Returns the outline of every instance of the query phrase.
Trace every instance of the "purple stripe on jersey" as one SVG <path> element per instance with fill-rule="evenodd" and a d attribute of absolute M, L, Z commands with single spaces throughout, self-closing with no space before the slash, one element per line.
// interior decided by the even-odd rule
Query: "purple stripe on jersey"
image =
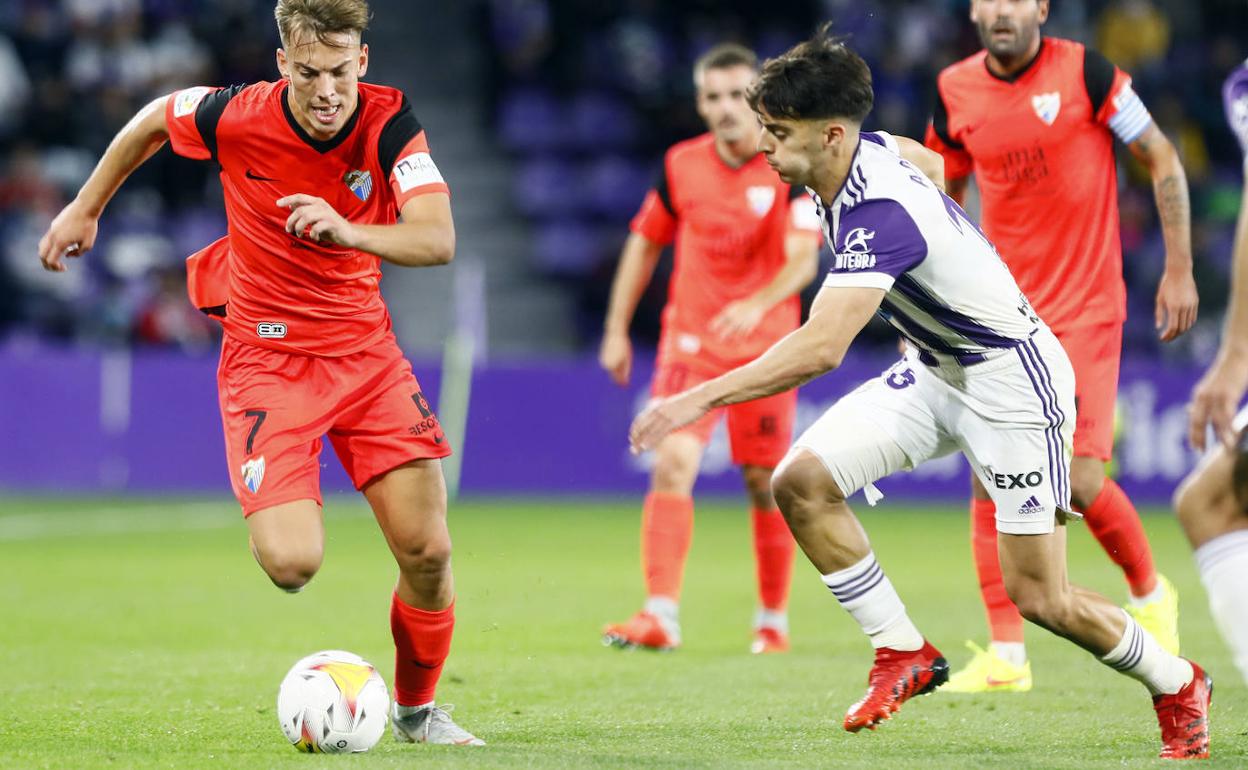
<path fill-rule="evenodd" d="M 900 275 L 895 282 L 893 287 L 914 304 L 952 331 L 979 345 L 991 348 L 1008 348 L 1017 345 L 1020 340 L 1004 336 L 964 314 L 958 312 L 939 300 L 910 275 Z"/>
<path fill-rule="evenodd" d="M 847 207 L 851 207 L 861 201 L 863 191 L 857 182 L 852 173 L 846 177 L 845 188 Z"/>
<path fill-rule="evenodd" d="M 889 301 L 886 294 L 880 305 L 880 314 L 895 327 L 911 342 L 921 349 L 925 349 L 931 352 L 949 355 L 958 355 L 968 353 L 967 349 L 954 347 L 910 317 L 893 303 Z"/>
<path fill-rule="evenodd" d="M 885 140 L 876 132 L 864 132 L 859 134 L 862 140 L 868 141 L 881 146 L 887 146 Z"/>
<path fill-rule="evenodd" d="M 1225 117 L 1229 126 L 1239 142 L 1242 154 L 1248 155 L 1248 61 L 1232 71 L 1225 81 L 1222 92 Z"/>

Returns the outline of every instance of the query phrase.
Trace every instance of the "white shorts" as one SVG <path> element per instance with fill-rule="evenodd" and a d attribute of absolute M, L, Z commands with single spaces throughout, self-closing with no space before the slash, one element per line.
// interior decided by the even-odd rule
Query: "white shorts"
<path fill-rule="evenodd" d="M 1030 339 L 1013 348 L 990 352 L 986 360 L 965 366 L 941 355 L 934 363 L 923 363 L 913 349 L 884 373 L 841 398 L 798 438 L 790 453 L 804 448 L 820 458 L 845 496 L 885 476 L 957 450 L 962 450 L 996 504 L 996 530 L 1010 534 L 1045 534 L 1054 531 L 1057 507 L 1069 511 L 1069 471 L 1075 422 L 1074 375 L 1066 353 L 1051 332 L 1042 328 Z"/>

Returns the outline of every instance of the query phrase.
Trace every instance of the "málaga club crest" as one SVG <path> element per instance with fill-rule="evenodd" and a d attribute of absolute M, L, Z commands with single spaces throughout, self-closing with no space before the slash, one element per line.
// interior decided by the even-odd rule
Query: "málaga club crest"
<path fill-rule="evenodd" d="M 372 182 L 371 173 L 366 170 L 353 170 L 344 175 L 343 181 L 355 196 L 362 201 L 367 201 L 372 191 Z"/>

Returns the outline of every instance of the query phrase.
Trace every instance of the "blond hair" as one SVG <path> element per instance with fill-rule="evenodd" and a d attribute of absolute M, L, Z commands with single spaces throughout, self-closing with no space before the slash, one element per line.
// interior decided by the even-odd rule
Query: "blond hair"
<path fill-rule="evenodd" d="M 293 40 L 305 41 L 307 36 L 318 42 L 333 46 L 338 44 L 328 36 L 344 33 L 354 33 L 359 37 L 367 27 L 371 16 L 367 0 L 278 0 L 274 13 L 283 47 L 288 48 Z"/>

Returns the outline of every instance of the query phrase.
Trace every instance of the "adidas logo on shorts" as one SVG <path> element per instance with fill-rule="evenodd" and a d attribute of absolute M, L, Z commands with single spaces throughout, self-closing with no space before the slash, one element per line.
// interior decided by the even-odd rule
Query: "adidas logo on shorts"
<path fill-rule="evenodd" d="M 1018 512 L 1021 515 L 1029 515 L 1043 512 L 1045 508 L 1034 495 L 1028 498 L 1019 509 Z"/>

